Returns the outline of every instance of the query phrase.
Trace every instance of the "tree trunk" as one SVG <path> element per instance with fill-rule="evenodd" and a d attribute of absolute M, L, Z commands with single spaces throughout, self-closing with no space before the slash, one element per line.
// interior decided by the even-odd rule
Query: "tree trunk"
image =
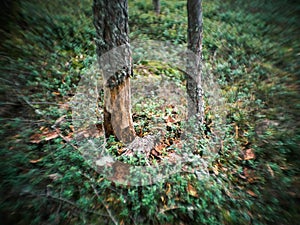
<path fill-rule="evenodd" d="M 130 142 L 134 139 L 135 135 L 131 112 L 130 76 L 132 75 L 131 62 L 131 54 L 129 49 L 128 24 L 128 7 L 127 0 L 94 0 L 93 8 L 94 16 L 94 24 L 97 34 L 96 46 L 97 44 L 97 54 L 100 66 L 103 71 L 104 81 L 104 124 L 105 136 L 108 137 L 111 135 L 115 136 L 117 139 L 126 143 Z M 107 52 L 121 46 L 125 46 L 125 52 L 124 50 L 109 58 L 105 65 L 101 64 L 100 59 Z M 119 62 L 125 62 L 122 66 Z"/>
<path fill-rule="evenodd" d="M 160 13 L 160 0 L 152 0 L 153 6 L 156 13 L 158 16 Z"/>
<path fill-rule="evenodd" d="M 189 61 L 187 66 L 187 70 L 188 74 L 186 78 L 186 85 L 188 97 L 189 97 L 188 102 L 188 117 L 191 118 L 195 116 L 197 120 L 201 123 L 203 123 L 204 117 L 204 108 L 203 93 L 201 77 L 202 75 L 202 39 L 202 0 L 187 0 L 188 24 L 188 49 L 193 52 L 193 56 L 189 57 Z"/>

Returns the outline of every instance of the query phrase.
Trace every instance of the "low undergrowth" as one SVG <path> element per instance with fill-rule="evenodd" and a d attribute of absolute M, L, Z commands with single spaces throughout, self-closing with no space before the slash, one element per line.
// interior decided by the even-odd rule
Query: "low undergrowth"
<path fill-rule="evenodd" d="M 95 138 L 100 146 L 104 142 L 101 125 L 95 130 L 86 127 L 76 132 L 70 103 L 84 77 L 98 74 L 95 56 L 95 32 L 92 22 L 91 0 L 50 1 L 18 1 L 7 16 L 10 20 L 1 33 L 1 109 L 1 151 L 1 186 L 0 219 L 5 224 L 275 224 L 296 224 L 299 220 L 300 179 L 299 172 L 299 56 L 299 6 L 293 1 L 252 1 L 248 3 L 233 1 L 222 2 L 218 0 L 203 2 L 204 29 L 203 50 L 205 74 L 213 75 L 225 101 L 221 115 L 216 115 L 213 104 L 206 103 L 206 122 L 199 134 L 192 136 L 183 148 L 180 137 L 185 134 L 186 105 L 184 76 L 177 68 L 155 60 L 135 62 L 132 81 L 133 115 L 136 133 L 141 137 L 160 134 L 162 138 L 144 161 L 134 155 L 124 155 L 123 144 L 111 138 L 106 142 L 108 150 L 116 157 L 132 165 L 159 164 L 165 159 L 171 162 L 181 148 L 185 150 L 187 160 L 181 170 L 151 184 L 140 186 L 121 185 L 93 169 L 80 150 L 76 137 Z M 131 40 L 149 40 L 168 41 L 179 46 L 185 46 L 187 25 L 185 1 L 161 1 L 161 15 L 157 16 L 152 9 L 151 1 L 129 1 Z M 101 123 L 101 98 L 103 94 L 100 88 L 96 115 Z M 218 117 L 223 117 L 221 130 L 216 124 Z M 175 95 L 180 97 L 171 99 Z"/>

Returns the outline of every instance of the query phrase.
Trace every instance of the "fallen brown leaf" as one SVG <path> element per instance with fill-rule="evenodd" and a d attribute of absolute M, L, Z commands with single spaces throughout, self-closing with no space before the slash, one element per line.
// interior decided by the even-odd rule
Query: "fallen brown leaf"
<path fill-rule="evenodd" d="M 236 140 L 239 136 L 239 128 L 236 124 L 235 126 L 235 134 Z"/>
<path fill-rule="evenodd" d="M 152 149 L 151 152 L 152 155 L 158 158 L 161 158 L 159 154 L 161 154 L 159 152 L 154 149 Z"/>
<path fill-rule="evenodd" d="M 251 169 L 249 169 L 245 167 L 243 170 L 244 175 L 247 179 L 247 181 L 251 183 L 255 182 L 258 178 L 255 173 L 255 170 Z"/>
<path fill-rule="evenodd" d="M 58 96 L 62 94 L 59 92 L 52 92 L 52 94 Z"/>
<path fill-rule="evenodd" d="M 54 132 L 51 132 L 45 135 L 42 135 L 42 138 L 44 138 L 44 140 L 48 141 L 54 139 L 58 137 L 59 135 L 56 131 L 52 131 Z"/>
<path fill-rule="evenodd" d="M 119 150 L 117 151 L 119 155 L 120 155 L 126 151 L 128 149 L 124 148 L 119 148 L 121 149 L 117 149 Z"/>
<path fill-rule="evenodd" d="M 44 129 L 46 130 L 42 132 L 44 133 L 39 134 L 35 134 L 30 137 L 30 141 L 31 143 L 35 143 L 37 144 L 44 140 L 47 141 L 57 138 L 59 135 L 59 134 L 56 130 L 54 131 L 49 131 L 48 129 Z"/>
<path fill-rule="evenodd" d="M 244 160 L 251 160 L 256 158 L 255 155 L 254 151 L 251 149 L 246 149 L 244 153 Z"/>
<path fill-rule="evenodd" d="M 269 164 L 266 165 L 269 173 L 270 173 L 273 178 L 274 176 L 274 172 L 271 168 Z"/>
<path fill-rule="evenodd" d="M 169 194 L 171 190 L 171 186 L 170 183 L 166 183 L 168 184 L 165 186 L 167 186 L 166 195 L 168 195 Z"/>
<path fill-rule="evenodd" d="M 188 194 L 194 197 L 199 197 L 199 196 L 195 188 L 189 183 L 188 182 L 187 190 Z"/>
<path fill-rule="evenodd" d="M 255 197 L 259 197 L 251 190 L 247 190 L 246 193 L 248 193 L 250 196 Z"/>
<path fill-rule="evenodd" d="M 166 117 L 165 120 L 167 124 L 167 126 L 172 126 L 172 124 L 177 122 L 177 120 L 176 120 L 169 115 L 169 116 Z"/>
<path fill-rule="evenodd" d="M 155 151 L 159 152 L 157 153 L 162 153 L 162 150 L 167 146 L 164 144 L 160 144 L 155 146 Z"/>
<path fill-rule="evenodd" d="M 218 168 L 218 165 L 214 165 L 212 168 L 212 169 L 216 176 L 217 175 L 219 174 Z"/>
<path fill-rule="evenodd" d="M 33 164 L 35 164 L 41 161 L 42 161 L 43 158 L 38 158 L 40 159 L 32 160 L 28 161 Z"/>

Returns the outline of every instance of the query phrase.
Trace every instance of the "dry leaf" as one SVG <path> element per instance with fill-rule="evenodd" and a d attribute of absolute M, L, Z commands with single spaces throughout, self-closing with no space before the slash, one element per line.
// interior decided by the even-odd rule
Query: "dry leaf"
<path fill-rule="evenodd" d="M 247 190 L 246 193 L 247 193 L 253 197 L 258 197 L 253 191 L 249 190 Z"/>
<path fill-rule="evenodd" d="M 52 92 L 53 95 L 59 96 L 61 93 L 59 92 Z"/>
<path fill-rule="evenodd" d="M 235 129 L 235 137 L 238 138 L 239 134 L 239 128 L 236 124 Z"/>
<path fill-rule="evenodd" d="M 42 161 L 43 158 L 38 158 L 40 159 L 32 160 L 28 161 L 33 164 L 35 164 L 41 161 Z"/>
<path fill-rule="evenodd" d="M 118 149 L 117 153 L 118 151 L 118 155 L 120 155 L 126 151 L 126 148 L 121 148 L 119 149 Z"/>
<path fill-rule="evenodd" d="M 73 132 L 75 131 L 75 129 L 73 125 L 69 125 L 70 130 Z"/>
<path fill-rule="evenodd" d="M 167 187 L 166 194 L 167 196 L 170 192 L 171 190 L 171 186 L 170 183 L 167 183 Z"/>
<path fill-rule="evenodd" d="M 177 121 L 169 115 L 169 116 L 166 117 L 166 122 L 168 122 L 173 123 Z"/>
<path fill-rule="evenodd" d="M 212 168 L 212 169 L 216 176 L 217 175 L 219 174 L 218 168 L 218 165 L 214 165 Z"/>
<path fill-rule="evenodd" d="M 247 179 L 247 181 L 251 183 L 255 181 L 257 178 L 255 175 L 256 175 L 254 170 L 250 169 L 249 169 L 245 167 L 243 170 L 244 175 Z"/>
<path fill-rule="evenodd" d="M 196 189 L 189 183 L 188 182 L 187 190 L 188 194 L 194 197 L 199 197 L 199 195 L 197 193 Z"/>
<path fill-rule="evenodd" d="M 172 126 L 172 124 L 178 122 L 176 120 L 169 115 L 169 117 L 168 115 L 165 119 L 167 123 L 167 126 Z"/>
<path fill-rule="evenodd" d="M 155 151 L 159 153 L 162 153 L 162 150 L 167 146 L 164 144 L 160 144 L 155 146 Z"/>
<path fill-rule="evenodd" d="M 46 134 L 47 135 L 43 135 L 41 136 L 45 139 L 44 140 L 48 141 L 56 138 L 60 135 L 55 131 L 51 132 Z"/>
<path fill-rule="evenodd" d="M 151 149 L 151 154 L 156 157 L 158 158 L 162 158 L 159 156 L 160 153 L 153 149 L 152 151 Z"/>
<path fill-rule="evenodd" d="M 114 202 L 115 200 L 115 198 L 114 197 L 110 197 L 106 199 L 106 202 Z M 108 205 L 105 205 L 106 208 L 109 208 Z"/>
<path fill-rule="evenodd" d="M 73 137 L 73 133 L 69 133 L 68 135 L 64 137 L 64 140 L 68 142 L 70 142 L 71 141 Z"/>
<path fill-rule="evenodd" d="M 48 128 L 47 128 L 43 126 L 39 128 L 40 131 L 44 131 L 42 130 L 47 131 L 48 131 Z"/>
<path fill-rule="evenodd" d="M 246 150 L 245 151 L 244 156 L 244 160 L 250 160 L 255 159 L 255 155 L 253 150 L 252 149 L 248 149 Z"/>
<path fill-rule="evenodd" d="M 35 143 L 37 144 L 44 140 L 47 141 L 57 138 L 59 135 L 60 134 L 56 131 L 50 131 L 46 128 L 43 132 L 44 133 L 39 134 L 35 134 L 30 137 L 30 141 L 31 143 Z M 58 128 L 57 130 L 59 131 Z"/>
<path fill-rule="evenodd" d="M 271 168 L 269 164 L 267 164 L 267 168 L 272 177 L 274 177 L 274 172 Z"/>
<path fill-rule="evenodd" d="M 40 136 L 42 135 L 40 134 L 35 134 L 30 137 L 30 142 L 33 143 L 40 143 L 41 141 Z"/>
<path fill-rule="evenodd" d="M 52 173 L 54 174 L 50 174 L 48 177 L 52 180 L 55 181 L 63 176 L 61 176 L 61 175 L 57 173 Z"/>

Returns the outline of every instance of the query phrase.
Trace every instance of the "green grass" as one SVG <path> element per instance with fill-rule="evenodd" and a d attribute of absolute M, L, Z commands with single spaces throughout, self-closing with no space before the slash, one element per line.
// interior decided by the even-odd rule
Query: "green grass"
<path fill-rule="evenodd" d="M 7 224 L 114 224 L 114 219 L 119 224 L 296 224 L 299 220 L 300 177 L 299 170 L 299 75 L 299 7 L 295 1 L 261 1 L 241 2 L 232 0 L 224 2 L 216 0 L 203 2 L 204 29 L 203 54 L 207 71 L 215 77 L 226 100 L 225 124 L 222 128 L 222 142 L 213 161 L 208 166 L 209 176 L 205 179 L 198 179 L 195 173 L 184 173 L 172 174 L 162 182 L 140 187 L 118 185 L 106 179 L 91 168 L 77 149 L 75 140 L 66 141 L 66 137 L 73 138 L 72 111 L 67 104 L 75 93 L 82 75 L 98 74 L 95 63 L 95 32 L 92 22 L 91 0 L 53 1 L 19 1 L 9 16 L 10 20 L 1 32 L 0 60 L 1 72 L 0 82 L 1 90 L 0 169 L 1 183 L 0 220 Z M 141 62 L 136 65 L 132 84 L 145 89 L 137 89 L 137 101 L 133 108 L 135 128 L 139 135 L 156 134 L 158 125 L 167 128 L 160 155 L 164 157 L 173 152 L 171 141 L 176 141 L 177 133 L 182 130 L 183 113 L 163 100 L 151 95 L 143 102 L 139 100 L 146 91 L 147 85 L 160 85 L 162 80 L 184 92 L 184 83 L 181 72 L 169 65 L 155 61 Z M 151 1 L 129 1 L 130 40 L 149 40 L 168 41 L 176 45 L 185 46 L 187 25 L 185 1 L 161 1 L 161 15 L 157 16 L 152 10 Z M 133 164 L 142 163 L 133 157 L 125 157 L 119 154 L 122 144 L 110 139 L 108 146 L 111 152 L 125 161 Z M 198 147 L 191 157 L 205 156 L 212 149 L 205 143 L 206 139 L 200 139 L 190 143 Z M 209 130 L 215 119 L 213 112 L 207 107 L 207 126 L 204 131 L 208 138 L 213 130 Z M 61 135 L 47 141 L 38 139 L 54 132 L 55 123 Z M 165 126 L 165 117 L 177 115 L 179 123 Z M 243 160 L 246 151 L 255 153 L 255 159 Z M 199 167 L 199 163 L 188 165 L 189 169 Z"/>

